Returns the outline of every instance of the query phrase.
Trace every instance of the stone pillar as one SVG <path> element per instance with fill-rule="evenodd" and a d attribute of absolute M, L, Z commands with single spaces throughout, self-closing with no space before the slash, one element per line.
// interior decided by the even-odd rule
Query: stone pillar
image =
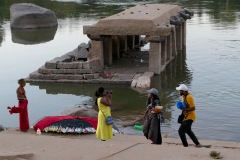
<path fill-rule="evenodd" d="M 157 42 L 150 42 L 149 58 L 149 71 L 151 71 L 155 73 L 156 74 L 160 74 L 161 72 L 161 43 Z"/>
<path fill-rule="evenodd" d="M 186 21 L 182 23 L 182 45 L 185 46 L 186 46 Z"/>
<path fill-rule="evenodd" d="M 177 51 L 181 51 L 182 49 L 182 24 L 181 26 L 177 26 L 176 29 L 176 37 Z"/>
<path fill-rule="evenodd" d="M 177 54 L 176 41 L 176 27 L 174 26 L 172 26 L 171 29 L 172 45 L 172 58 L 176 56 Z"/>
<path fill-rule="evenodd" d="M 127 36 L 120 36 L 120 51 L 126 54 L 128 50 L 128 49 L 127 46 L 128 48 L 127 43 Z"/>
<path fill-rule="evenodd" d="M 91 47 L 89 51 L 88 57 L 88 61 L 98 59 L 100 60 L 100 64 L 103 69 L 104 65 L 104 64 L 103 43 L 100 37 L 101 36 L 92 35 L 88 35 L 88 36 L 91 40 Z"/>
<path fill-rule="evenodd" d="M 102 36 L 103 41 L 103 45 L 104 61 L 104 65 L 111 65 L 113 60 L 112 59 L 112 36 Z"/>
<path fill-rule="evenodd" d="M 134 44 L 135 42 L 134 41 L 135 37 L 131 35 L 126 37 L 128 38 L 127 39 L 128 49 L 134 49 Z"/>
<path fill-rule="evenodd" d="M 120 57 L 120 41 L 119 36 L 113 36 L 112 40 L 113 40 L 112 44 L 113 43 L 112 47 L 113 59 L 119 59 Z"/>
<path fill-rule="evenodd" d="M 135 35 L 134 47 L 135 46 L 141 47 L 140 46 L 140 36 L 139 35 Z"/>
<path fill-rule="evenodd" d="M 171 61 L 172 59 L 172 36 L 170 33 L 169 37 L 168 35 L 166 39 L 167 45 L 166 44 L 167 47 L 167 55 L 166 59 L 167 63 Z"/>
<path fill-rule="evenodd" d="M 150 44 L 149 59 L 149 71 L 151 71 L 155 73 L 156 74 L 160 74 L 163 69 L 164 66 L 165 68 L 166 60 L 166 39 L 165 37 L 155 36 L 151 36 L 149 40 Z"/>
<path fill-rule="evenodd" d="M 161 71 L 164 70 L 165 66 L 166 68 L 167 60 L 167 46 L 166 37 L 162 37 L 161 44 Z"/>

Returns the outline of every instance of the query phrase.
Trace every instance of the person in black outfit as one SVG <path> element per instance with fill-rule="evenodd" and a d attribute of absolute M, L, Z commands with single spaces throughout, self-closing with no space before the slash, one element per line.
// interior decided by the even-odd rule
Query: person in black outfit
<path fill-rule="evenodd" d="M 155 88 L 151 88 L 153 89 L 148 90 L 148 99 L 146 104 L 147 108 L 146 112 L 145 113 L 145 119 L 143 129 L 144 136 L 152 141 L 152 144 L 162 144 L 162 139 L 160 126 L 161 122 L 163 119 L 163 114 L 161 110 L 157 110 L 157 108 L 162 105 L 158 96 L 158 92 Z"/>

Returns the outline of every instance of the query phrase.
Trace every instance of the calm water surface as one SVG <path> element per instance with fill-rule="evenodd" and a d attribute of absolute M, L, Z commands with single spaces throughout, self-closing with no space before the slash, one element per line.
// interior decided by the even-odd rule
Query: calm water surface
<path fill-rule="evenodd" d="M 239 141 L 240 137 L 239 115 L 240 113 L 240 48 L 240 2 L 236 0 L 231 1 L 223 0 L 214 0 L 194 2 L 186 0 L 181 2 L 166 0 L 164 1 L 147 1 L 150 3 L 168 3 L 177 4 L 192 10 L 195 14 L 193 18 L 187 21 L 187 41 L 186 54 L 177 57 L 166 69 L 160 76 L 155 76 L 153 80 L 152 87 L 156 87 L 160 92 L 160 97 L 165 107 L 164 109 L 166 120 L 162 126 L 162 132 L 172 137 L 177 137 L 177 131 L 179 126 L 176 121 L 177 117 L 180 112 L 174 105 L 180 98 L 175 88 L 180 83 L 186 83 L 195 99 L 197 110 L 197 120 L 192 127 L 199 139 L 209 139 L 235 141 Z M 9 115 L 6 108 L 8 106 L 16 105 L 17 103 L 15 91 L 18 86 L 17 81 L 20 78 L 24 78 L 40 67 L 47 61 L 73 50 L 82 42 L 88 42 L 87 36 L 83 35 L 82 26 L 95 23 L 101 18 L 114 14 L 134 5 L 146 3 L 145 1 L 113 1 L 105 0 L 100 3 L 94 0 L 90 1 L 71 0 L 48 1 L 43 2 L 39 0 L 25 1 L 1 0 L 0 5 L 0 24 L 3 26 L 0 29 L 0 84 L 1 88 L 0 95 L 0 124 L 13 127 L 18 126 L 18 115 Z M 29 115 L 31 126 L 43 116 L 54 115 L 60 115 L 63 110 L 77 104 L 86 103 L 92 103 L 95 91 L 99 86 L 95 85 L 63 84 L 34 83 L 26 85 L 26 90 L 29 101 Z M 17 2 L 31 2 L 50 9 L 56 13 L 59 25 L 57 29 L 44 31 L 45 30 L 29 33 L 21 33 L 15 31 L 11 31 L 9 19 L 9 5 Z M 102 85 L 114 91 L 112 114 L 117 120 L 117 125 L 121 126 L 123 122 L 132 120 L 145 110 L 145 101 L 148 96 L 144 93 L 140 93 L 127 86 Z M 124 131 L 130 134 L 143 134 L 130 127 L 124 128 L 119 127 Z"/>

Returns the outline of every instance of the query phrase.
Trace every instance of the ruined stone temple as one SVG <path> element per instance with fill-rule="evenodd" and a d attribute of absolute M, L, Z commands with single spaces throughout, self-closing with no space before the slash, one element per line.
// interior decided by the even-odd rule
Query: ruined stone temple
<path fill-rule="evenodd" d="M 72 81 L 86 83 L 84 82 L 95 83 L 115 83 L 132 84 L 134 80 L 138 83 L 136 80 L 148 81 L 146 85 L 145 82 L 139 82 L 141 87 L 150 87 L 149 80 L 154 74 L 159 74 L 164 70 L 166 66 L 179 52 L 179 55 L 186 45 L 186 20 L 191 18 L 192 14 L 191 12 L 176 5 L 160 4 L 146 4 L 144 5 L 139 5 L 125 10 L 117 14 L 99 20 L 96 24 L 85 26 L 83 28 L 83 33 L 89 37 L 91 43 L 88 49 L 88 53 L 87 60 L 83 62 L 75 61 L 69 61 L 73 56 L 68 53 L 62 57 L 49 61 L 35 73 L 29 75 L 29 80 L 45 79 L 51 82 L 51 76 L 53 81 L 58 82 L 67 82 Z M 102 78 L 99 73 L 103 70 L 105 66 L 112 66 L 117 60 L 121 59 L 121 55 L 140 47 L 142 43 L 148 43 L 149 41 L 150 47 L 148 55 L 148 63 L 147 70 L 141 74 L 121 75 L 121 69 L 108 78 Z M 43 77 L 48 75 L 49 79 L 45 77 Z"/>

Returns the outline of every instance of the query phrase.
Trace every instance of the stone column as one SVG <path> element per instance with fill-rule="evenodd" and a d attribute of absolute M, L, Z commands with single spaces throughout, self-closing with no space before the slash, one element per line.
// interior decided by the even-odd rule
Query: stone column
<path fill-rule="evenodd" d="M 185 46 L 186 46 L 186 21 L 182 23 L 182 45 Z"/>
<path fill-rule="evenodd" d="M 163 69 L 164 66 L 165 68 L 166 60 L 166 46 L 165 37 L 155 36 L 151 36 L 149 40 L 150 44 L 149 59 L 149 71 L 151 71 L 155 73 L 156 74 L 160 74 Z"/>
<path fill-rule="evenodd" d="M 100 60 L 100 64 L 103 69 L 104 65 L 104 64 L 103 43 L 100 37 L 100 36 L 93 35 L 89 35 L 87 36 L 91 39 L 92 43 L 91 41 L 91 47 L 89 51 L 88 57 L 88 61 L 98 59 Z"/>
<path fill-rule="evenodd" d="M 182 24 L 181 26 L 177 26 L 176 29 L 176 37 L 177 51 L 182 51 Z"/>
<path fill-rule="evenodd" d="M 104 61 L 104 65 L 111 65 L 113 60 L 112 59 L 112 36 L 102 36 L 103 41 L 103 45 Z"/>
<path fill-rule="evenodd" d="M 173 25 L 172 24 L 171 30 L 172 44 L 172 56 L 171 54 L 172 58 L 176 56 L 177 52 L 176 43 L 176 27 Z"/>
<path fill-rule="evenodd" d="M 166 66 L 167 62 L 167 46 L 166 37 L 160 37 L 162 38 L 161 41 L 161 71 L 163 71 Z"/>
<path fill-rule="evenodd" d="M 150 42 L 149 58 L 149 71 L 151 71 L 155 73 L 156 74 L 160 74 L 161 72 L 161 43 L 155 42 Z"/>
<path fill-rule="evenodd" d="M 135 42 L 135 37 L 131 35 L 129 36 L 127 36 L 127 41 L 128 49 L 134 49 L 134 42 L 135 44 L 134 40 Z"/>
<path fill-rule="evenodd" d="M 137 46 L 139 49 L 140 45 L 140 36 L 139 35 L 135 35 L 134 47 L 135 46 Z"/>
<path fill-rule="evenodd" d="M 172 59 L 172 36 L 170 33 L 169 37 L 168 35 L 166 39 L 167 45 L 167 55 L 166 59 L 167 63 L 171 61 Z"/>
<path fill-rule="evenodd" d="M 113 40 L 112 38 L 113 42 L 111 43 L 113 43 L 112 47 L 113 59 L 119 59 L 120 57 L 120 41 L 119 36 L 113 36 Z"/>
<path fill-rule="evenodd" d="M 127 46 L 128 48 L 127 43 L 127 36 L 120 36 L 120 51 L 124 53 L 125 54 L 126 54 L 128 50 Z"/>

